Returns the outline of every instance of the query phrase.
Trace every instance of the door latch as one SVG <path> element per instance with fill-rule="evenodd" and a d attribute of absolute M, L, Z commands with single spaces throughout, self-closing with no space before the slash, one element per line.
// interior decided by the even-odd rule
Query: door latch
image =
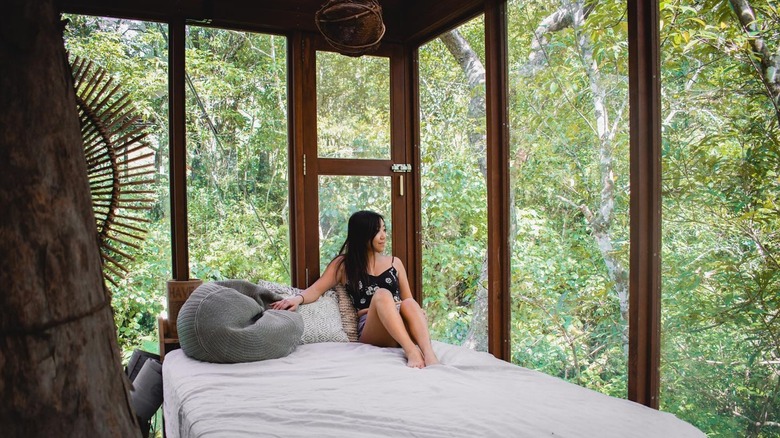
<path fill-rule="evenodd" d="M 395 173 L 402 173 L 399 176 L 399 194 L 402 198 L 404 195 L 404 178 L 403 173 L 409 173 L 413 170 L 411 164 L 393 164 L 390 169 Z"/>

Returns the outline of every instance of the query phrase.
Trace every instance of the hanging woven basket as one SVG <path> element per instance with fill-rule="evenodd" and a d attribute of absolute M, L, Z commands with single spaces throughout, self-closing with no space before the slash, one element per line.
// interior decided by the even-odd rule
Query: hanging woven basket
<path fill-rule="evenodd" d="M 339 53 L 350 56 L 360 56 L 373 51 L 377 49 L 385 32 L 385 28 L 382 18 L 382 10 L 377 0 L 330 0 L 319 9 L 315 16 L 316 25 L 331 46 L 335 48 Z"/>

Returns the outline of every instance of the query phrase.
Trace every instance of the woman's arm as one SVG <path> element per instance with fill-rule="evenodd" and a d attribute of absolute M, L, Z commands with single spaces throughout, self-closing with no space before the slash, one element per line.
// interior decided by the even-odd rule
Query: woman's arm
<path fill-rule="evenodd" d="M 292 297 L 272 303 L 271 307 L 276 310 L 296 310 L 299 305 L 311 303 L 319 299 L 320 296 L 332 288 L 338 283 L 342 276 L 343 270 L 343 263 L 342 265 L 343 256 L 337 256 L 327 267 L 322 276 L 310 286 L 300 293 Z"/>

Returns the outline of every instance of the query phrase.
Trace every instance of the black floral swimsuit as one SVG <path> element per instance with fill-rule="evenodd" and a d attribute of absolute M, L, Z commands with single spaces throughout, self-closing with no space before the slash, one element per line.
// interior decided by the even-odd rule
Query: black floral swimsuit
<path fill-rule="evenodd" d="M 377 276 L 368 274 L 368 284 L 364 285 L 362 281 L 359 281 L 357 290 L 352 289 L 350 294 L 354 306 L 358 311 L 369 308 L 372 298 L 376 291 L 383 288 L 390 291 L 396 303 L 401 303 L 398 281 L 398 273 L 394 266 L 392 266 Z"/>

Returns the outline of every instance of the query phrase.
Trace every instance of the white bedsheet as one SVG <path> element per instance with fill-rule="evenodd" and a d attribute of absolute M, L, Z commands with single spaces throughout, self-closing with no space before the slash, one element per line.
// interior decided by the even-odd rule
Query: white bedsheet
<path fill-rule="evenodd" d="M 462 347 L 435 342 L 434 347 L 443 364 L 422 369 L 408 368 L 401 350 L 375 347 L 358 343 L 326 343 L 302 345 L 286 358 L 242 364 L 213 364 L 195 361 L 178 349 L 166 355 L 163 366 L 165 427 L 168 438 L 183 437 L 403 437 L 662 437 L 666 438 L 705 437 L 702 432 L 674 416 L 625 400 L 609 397 L 550 376 L 501 361 L 486 353 L 477 353 Z"/>

